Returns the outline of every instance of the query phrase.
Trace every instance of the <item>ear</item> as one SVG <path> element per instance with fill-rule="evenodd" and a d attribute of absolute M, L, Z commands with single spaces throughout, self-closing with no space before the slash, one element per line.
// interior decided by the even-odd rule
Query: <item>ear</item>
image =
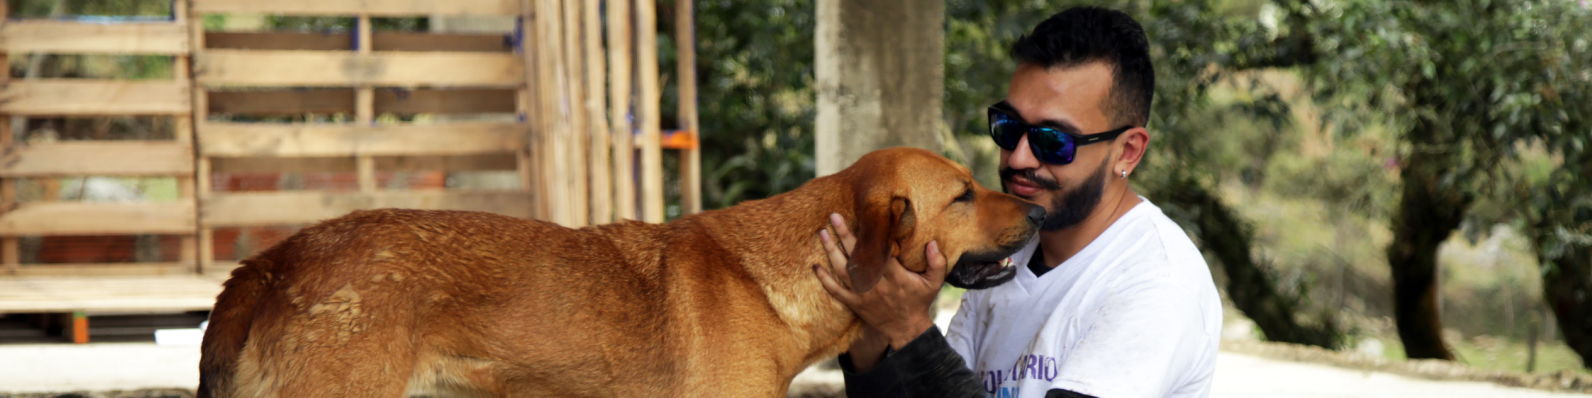
<path fill-rule="evenodd" d="M 900 255 L 902 250 L 899 242 L 911 236 L 915 228 L 915 212 L 909 199 L 894 196 L 887 205 L 871 204 L 859 197 L 858 210 L 857 244 L 850 256 L 852 262 L 848 266 L 852 289 L 859 293 L 869 291 L 881 277 L 890 258 Z"/>

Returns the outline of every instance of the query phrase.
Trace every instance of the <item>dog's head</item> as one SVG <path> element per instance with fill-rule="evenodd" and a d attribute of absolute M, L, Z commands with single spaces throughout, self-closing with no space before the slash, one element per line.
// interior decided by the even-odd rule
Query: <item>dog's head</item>
<path fill-rule="evenodd" d="M 906 269 L 921 272 L 928 268 L 924 248 L 929 241 L 936 241 L 949 266 L 946 282 L 961 288 L 980 289 L 992 287 L 1013 279 L 1016 268 L 1001 262 L 1025 245 L 1037 230 L 1046 212 L 1042 207 L 1013 196 L 982 188 L 966 168 L 931 152 L 912 148 L 890 148 L 869 153 L 841 173 L 849 179 L 855 196 L 856 227 L 853 231 L 858 240 L 852 254 L 851 284 L 858 292 L 870 289 L 881 277 L 889 257 L 896 257 Z"/>

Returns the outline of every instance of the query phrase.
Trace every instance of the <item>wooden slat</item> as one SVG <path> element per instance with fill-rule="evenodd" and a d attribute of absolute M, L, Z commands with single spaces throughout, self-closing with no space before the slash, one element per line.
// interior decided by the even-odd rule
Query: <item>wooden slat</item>
<path fill-rule="evenodd" d="M 691 146 L 683 150 L 679 157 L 679 185 L 682 213 L 689 214 L 701 212 L 703 207 L 702 196 L 700 150 L 695 144 L 697 134 L 700 130 L 697 107 L 697 80 L 696 71 L 694 10 L 692 1 L 676 1 L 675 24 L 675 31 L 677 67 L 678 119 L 682 129 L 692 133 Z M 665 148 L 670 143 L 666 139 Z"/>
<path fill-rule="evenodd" d="M 310 172 L 356 172 L 356 163 L 352 157 L 311 157 L 277 158 L 260 157 L 232 158 L 219 157 L 210 159 L 214 173 L 287 173 Z M 477 171 L 490 170 L 509 171 L 516 170 L 517 162 L 516 156 L 510 153 L 445 156 L 424 156 L 376 157 L 376 169 L 387 171 Z"/>
<path fill-rule="evenodd" d="M 633 126 L 629 117 L 633 99 L 631 83 L 634 77 L 632 70 L 633 58 L 630 17 L 630 1 L 607 1 L 607 33 L 608 39 L 610 111 L 609 118 L 612 139 L 613 177 L 616 219 L 637 219 L 638 215 L 635 197 L 635 181 L 633 169 L 634 145 Z"/>
<path fill-rule="evenodd" d="M 531 206 L 529 193 L 521 192 L 456 192 L 434 191 L 385 191 L 373 193 L 284 192 L 217 194 L 205 200 L 205 224 L 212 226 L 274 225 L 311 223 L 344 215 L 355 210 L 386 208 L 403 208 L 441 210 L 466 210 L 491 212 L 529 219 Z"/>
<path fill-rule="evenodd" d="M 209 113 L 220 114 L 274 116 L 312 114 L 354 113 L 354 90 L 341 88 L 318 89 L 253 90 L 245 91 L 217 91 L 209 93 Z M 515 113 L 515 93 L 513 89 L 423 89 L 407 90 L 378 87 L 375 91 L 374 105 L 376 114 L 456 114 Z"/>
<path fill-rule="evenodd" d="M 584 0 L 582 10 L 584 34 L 584 59 L 586 71 L 586 114 L 590 128 L 588 134 L 590 141 L 587 169 L 587 175 L 590 180 L 590 221 L 595 224 L 613 222 L 613 193 L 610 168 L 611 134 L 606 113 L 608 101 L 606 97 L 605 82 L 607 78 L 606 58 L 602 46 L 601 0 Z"/>
<path fill-rule="evenodd" d="M 102 141 L 98 142 L 66 142 L 12 147 L 0 159 L 0 177 L 75 176 L 177 175 L 191 175 L 194 171 L 191 145 L 170 142 Z M 178 134 L 189 134 L 186 130 Z"/>
<path fill-rule="evenodd" d="M 20 276 L 143 276 L 191 274 L 195 271 L 193 264 L 189 262 L 179 262 L 175 263 L 118 263 L 96 264 L 30 264 L 21 266 L 16 274 Z"/>
<path fill-rule="evenodd" d="M 173 81 L 133 81 L 42 79 L 36 80 L 6 82 L 0 89 L 0 113 L 19 115 L 173 115 L 189 113 L 189 88 L 186 83 Z"/>
<path fill-rule="evenodd" d="M 0 235 L 11 236 L 29 235 L 116 234 L 158 233 L 171 234 L 186 234 L 194 232 L 194 207 L 192 203 L 95 203 L 73 202 L 46 202 L 24 204 L 0 217 Z"/>
<path fill-rule="evenodd" d="M 68 53 L 168 54 L 186 54 L 189 50 L 186 26 L 174 23 L 135 23 L 103 24 L 42 20 L 13 21 L 0 23 L 0 50 L 16 52 Z"/>
<path fill-rule="evenodd" d="M 0 278 L 0 312 L 60 312 L 83 311 L 113 312 L 122 311 L 189 311 L 210 309 L 222 289 L 222 278 L 187 275 L 149 277 L 22 277 Z"/>
<path fill-rule="evenodd" d="M 514 0 L 449 0 L 443 1 L 421 0 L 204 0 L 194 0 L 193 11 L 200 13 L 256 13 L 306 15 L 340 15 L 367 14 L 380 16 L 467 15 L 517 15 L 520 11 L 519 2 Z"/>
<path fill-rule="evenodd" d="M 524 81 L 520 60 L 513 54 L 459 52 L 389 52 L 361 54 L 351 52 L 210 50 L 195 55 L 195 79 L 206 86 L 232 85 L 243 86 L 333 86 L 366 85 L 411 86 L 423 85 L 440 86 L 515 86 Z"/>
<path fill-rule="evenodd" d="M 205 32 L 206 49 L 347 51 L 352 49 L 350 34 L 346 33 L 280 31 L 276 32 Z M 389 31 L 378 31 L 373 34 L 373 51 L 438 51 L 461 52 L 513 52 L 512 36 L 507 34 L 401 32 Z"/>
<path fill-rule="evenodd" d="M 637 103 L 639 127 L 640 167 L 642 212 L 642 221 L 660 223 L 666 221 L 660 140 L 661 136 L 661 93 L 658 56 L 655 0 L 635 0 L 635 9 L 637 53 L 636 57 L 638 81 Z"/>
<path fill-rule="evenodd" d="M 197 125 L 202 156 L 241 157 L 275 156 L 280 157 L 309 157 L 369 155 L 378 156 L 421 155 L 456 155 L 512 151 L 525 143 L 526 128 L 522 125 L 510 123 L 461 123 L 418 125 L 385 125 L 366 127 L 357 125 L 238 123 L 207 122 Z"/>

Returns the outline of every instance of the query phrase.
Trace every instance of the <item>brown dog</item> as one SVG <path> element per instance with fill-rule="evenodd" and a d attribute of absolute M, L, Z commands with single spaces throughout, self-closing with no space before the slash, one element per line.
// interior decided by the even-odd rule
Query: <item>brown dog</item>
<path fill-rule="evenodd" d="M 245 262 L 228 280 L 215 308 L 202 347 L 200 397 L 400 397 L 409 394 L 515 397 L 566 396 L 621 397 L 687 396 L 782 397 L 793 377 L 810 364 L 844 351 L 859 334 L 860 321 L 821 287 L 810 266 L 828 263 L 815 232 L 826 227 L 829 213 L 843 214 L 857 235 L 853 286 L 872 286 L 891 255 L 916 272 L 926 268 L 922 247 L 935 239 L 951 264 L 951 284 L 984 288 L 1011 279 L 1012 269 L 996 263 L 1025 244 L 1043 216 L 1043 208 L 978 186 L 965 168 L 924 150 L 898 148 L 872 152 L 841 173 L 813 180 L 790 193 L 660 224 L 625 222 L 579 229 L 478 212 L 395 210 L 360 211 L 306 229 Z"/>

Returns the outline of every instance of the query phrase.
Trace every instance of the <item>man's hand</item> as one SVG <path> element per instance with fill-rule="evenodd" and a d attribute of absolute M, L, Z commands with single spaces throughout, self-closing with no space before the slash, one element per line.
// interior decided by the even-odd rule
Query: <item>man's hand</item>
<path fill-rule="evenodd" d="M 864 337 L 849 348 L 853 364 L 858 371 L 867 371 L 875 365 L 887 346 L 899 349 L 933 326 L 930 308 L 944 281 L 946 261 L 934 241 L 925 246 L 927 264 L 925 272 L 921 274 L 906 270 L 895 257 L 890 258 L 880 280 L 867 292 L 857 293 L 840 281 L 851 281 L 847 269 L 850 251 L 855 248 L 855 240 L 841 216 L 832 213 L 831 220 L 840 242 L 830 237 L 827 230 L 820 230 L 819 235 L 829 256 L 829 267 L 816 266 L 815 271 L 821 283 L 830 294 L 857 314 L 864 322 Z"/>

